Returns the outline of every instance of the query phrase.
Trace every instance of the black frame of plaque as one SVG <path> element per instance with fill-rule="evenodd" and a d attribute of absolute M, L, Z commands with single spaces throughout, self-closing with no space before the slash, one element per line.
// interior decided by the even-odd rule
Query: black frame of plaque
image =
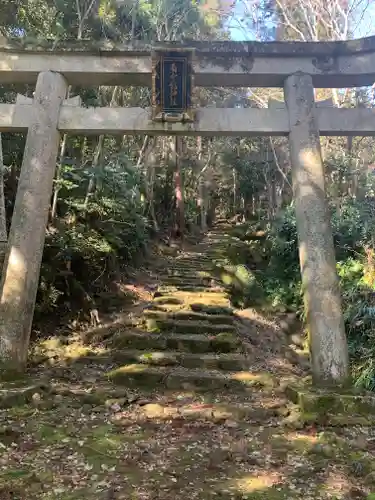
<path fill-rule="evenodd" d="M 194 49 L 166 48 L 152 51 L 152 120 L 164 122 L 192 122 L 195 118 L 195 108 L 193 99 L 194 79 L 193 63 L 194 53 Z"/>

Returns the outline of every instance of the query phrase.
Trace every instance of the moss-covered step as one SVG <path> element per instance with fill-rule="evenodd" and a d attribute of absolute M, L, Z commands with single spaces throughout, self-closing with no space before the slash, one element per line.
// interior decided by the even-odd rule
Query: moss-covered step
<path fill-rule="evenodd" d="M 144 310 L 144 316 L 149 319 L 171 320 L 180 321 L 192 320 L 196 322 L 208 322 L 213 324 L 226 325 L 232 325 L 235 319 L 234 315 L 222 314 L 208 314 L 201 312 L 195 312 L 191 310 L 174 312 L 169 313 L 151 309 L 151 310 Z"/>
<path fill-rule="evenodd" d="M 184 300 L 177 297 L 171 296 L 158 296 L 160 297 L 155 297 L 153 301 L 154 304 L 162 306 L 163 305 L 176 305 L 176 306 L 184 304 Z"/>
<path fill-rule="evenodd" d="M 211 275 L 217 265 L 212 262 L 208 265 L 203 263 L 194 265 L 188 264 L 183 263 L 175 264 L 168 269 L 173 270 L 173 274 L 168 273 L 167 269 L 160 270 L 158 274 L 166 274 L 178 276 L 179 275 L 183 276 L 190 275 L 196 276 L 199 275 Z"/>
<path fill-rule="evenodd" d="M 15 406 L 19 406 L 32 402 L 34 394 L 44 392 L 50 392 L 50 387 L 45 383 L 38 383 L 36 384 L 22 385 L 18 386 L 14 384 L 7 384 L 8 388 L 0 389 L 0 408 L 9 408 Z"/>
<path fill-rule="evenodd" d="M 294 381 L 286 385 L 285 389 L 285 393 L 288 398 L 299 407 L 301 420 L 308 422 L 314 422 L 320 424 L 325 424 L 334 426 L 357 425 L 375 425 L 375 396 L 368 393 L 361 394 L 354 391 L 346 390 L 337 392 L 333 389 L 320 389 L 312 387 L 309 379 L 304 383 L 299 383 Z"/>
<path fill-rule="evenodd" d="M 264 382 L 258 375 L 248 371 L 228 372 L 205 370 L 163 367 L 149 367 L 143 364 L 129 364 L 117 368 L 107 373 L 109 380 L 115 384 L 129 386 L 136 386 L 153 387 L 161 385 L 169 389 L 216 390 L 227 389 L 237 391 L 246 391 L 251 389 L 254 385 L 258 387 Z"/>
<path fill-rule="evenodd" d="M 226 291 L 223 287 L 219 286 L 213 286 L 215 287 L 200 285 L 194 285 L 186 284 L 182 282 L 179 286 L 168 285 L 159 287 L 157 292 L 155 295 L 167 293 L 169 294 L 175 292 L 182 291 L 200 293 L 218 293 Z"/>
<path fill-rule="evenodd" d="M 160 335 L 153 333 L 143 333 L 143 334 L 128 332 L 123 332 L 111 339 L 110 348 L 116 349 L 157 350 L 174 350 L 183 352 L 198 353 L 208 353 L 212 352 L 219 353 L 239 352 L 241 344 L 237 336 L 232 333 L 221 333 L 214 336 L 207 336 L 199 334 L 194 335 L 182 334 L 168 334 Z"/>
<path fill-rule="evenodd" d="M 175 261 L 171 267 L 176 270 L 189 270 L 192 272 L 207 272 L 211 271 L 214 267 L 215 263 L 211 257 L 205 261 L 201 260 L 197 260 L 192 262 L 186 261 Z"/>
<path fill-rule="evenodd" d="M 209 256 L 205 255 L 196 255 L 192 256 L 189 256 L 175 259 L 173 263 L 174 267 L 180 264 L 185 264 L 194 267 L 198 265 L 204 264 L 209 265 L 212 263 L 212 259 Z"/>
<path fill-rule="evenodd" d="M 147 317 L 145 320 L 148 331 L 169 332 L 173 332 L 185 334 L 198 334 L 215 335 L 221 333 L 236 332 L 236 327 L 232 324 L 214 324 L 209 321 L 198 321 L 175 319 L 168 319 L 156 316 L 154 317 Z"/>
<path fill-rule="evenodd" d="M 175 304 L 179 300 L 181 304 L 187 305 L 193 303 L 199 303 L 210 306 L 229 306 L 229 302 L 226 292 L 220 292 L 212 293 L 212 291 L 194 292 L 173 289 L 172 291 L 160 292 L 160 290 L 156 293 L 153 300 L 154 302 L 166 299 L 172 299 Z"/>
<path fill-rule="evenodd" d="M 175 286 L 179 288 L 183 285 L 183 288 L 190 287 L 207 287 L 211 286 L 212 278 L 192 277 L 188 278 L 179 276 L 170 276 L 172 277 L 167 276 L 163 277 L 159 277 L 164 284 L 164 286 Z"/>
<path fill-rule="evenodd" d="M 178 406 L 155 403 L 146 404 L 140 408 L 140 412 L 146 417 L 152 419 L 164 419 L 169 420 L 173 418 L 183 418 L 187 420 L 205 420 L 217 423 L 228 420 L 233 421 L 242 420 L 247 417 L 251 417 L 252 421 L 256 419 L 263 421 L 271 416 L 274 416 L 276 410 L 271 410 L 267 408 L 255 407 L 251 401 L 246 404 L 201 403 L 185 404 Z"/>
<path fill-rule="evenodd" d="M 247 358 L 241 354 L 237 353 L 224 354 L 222 353 L 189 353 L 178 351 L 133 350 L 118 350 L 113 352 L 109 355 L 104 355 L 97 357 L 86 357 L 88 363 L 92 358 L 96 363 L 101 362 L 108 365 L 114 362 L 144 364 L 150 366 L 180 366 L 186 368 L 196 368 L 212 370 L 235 371 L 240 371 L 248 368 L 249 362 Z M 85 357 L 80 361 L 85 362 Z"/>
<path fill-rule="evenodd" d="M 164 270 L 159 273 L 159 276 L 162 276 L 161 272 L 163 272 L 169 277 L 198 278 L 209 278 L 211 277 L 211 273 L 206 271 L 199 271 L 193 270 L 190 268 L 169 268 Z"/>
<path fill-rule="evenodd" d="M 203 313 L 209 315 L 230 315 L 234 316 L 234 313 L 233 308 L 225 306 L 213 305 L 208 305 L 200 303 L 193 303 L 189 306 L 192 311 L 197 312 Z"/>

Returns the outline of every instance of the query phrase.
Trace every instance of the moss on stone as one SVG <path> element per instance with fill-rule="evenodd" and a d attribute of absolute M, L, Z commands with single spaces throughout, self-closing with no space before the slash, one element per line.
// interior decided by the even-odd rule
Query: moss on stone
<path fill-rule="evenodd" d="M 164 320 L 185 321 L 190 320 L 194 322 L 201 321 L 210 323 L 215 324 L 225 325 L 227 324 L 232 325 L 234 320 L 233 315 L 223 314 L 207 314 L 204 312 L 182 311 L 171 312 L 159 311 L 152 310 L 150 311 L 145 311 L 145 316 L 149 319 L 154 319 L 164 321 Z"/>
<path fill-rule="evenodd" d="M 155 297 L 154 302 L 155 302 L 159 305 L 181 305 L 183 304 L 183 300 L 173 296 L 162 296 L 160 297 Z"/>
<path fill-rule="evenodd" d="M 286 387 L 285 392 L 288 397 L 300 408 L 302 417 L 306 421 L 323 423 L 328 421 L 334 425 L 344 425 L 373 424 L 375 421 L 375 397 L 367 394 L 344 393 L 331 390 L 316 389 L 296 384 L 291 384 Z"/>
<path fill-rule="evenodd" d="M 116 384 L 123 385 L 139 385 L 147 387 L 153 386 L 161 383 L 166 375 L 165 371 L 154 368 L 149 368 L 142 364 L 129 364 L 110 371 L 107 375 L 110 381 Z"/>
<path fill-rule="evenodd" d="M 43 383 L 39 383 L 37 384 L 33 384 L 28 386 L 14 387 L 11 386 L 5 389 L 0 389 L 0 408 L 9 408 L 15 406 L 21 406 L 31 402 L 33 398 L 34 394 L 39 394 L 45 392 L 49 393 L 49 386 Z"/>
<path fill-rule="evenodd" d="M 166 340 L 162 337 L 157 335 L 147 334 L 139 334 L 125 333 L 117 336 L 111 340 L 111 347 L 116 348 L 122 348 L 143 349 L 147 345 L 149 349 L 166 349 Z"/>
<path fill-rule="evenodd" d="M 166 342 L 167 348 L 173 350 L 177 350 L 182 352 L 199 353 L 205 353 L 210 351 L 210 340 L 206 337 L 202 335 L 186 335 L 176 336 L 172 335 L 167 337 Z"/>
<path fill-rule="evenodd" d="M 233 316 L 234 314 L 233 309 L 229 307 L 223 306 L 219 306 L 209 305 L 197 303 L 192 303 L 191 305 L 190 303 L 190 308 L 195 312 L 201 312 L 210 315 L 228 315 Z"/>
<path fill-rule="evenodd" d="M 235 330 L 235 326 L 228 324 L 214 324 L 210 321 L 190 321 L 188 320 L 184 321 L 177 319 L 164 319 L 155 317 L 153 318 L 147 318 L 146 321 L 147 330 L 151 332 L 174 332 L 182 334 L 200 334 L 217 335 L 223 333 L 229 333 Z"/>
<path fill-rule="evenodd" d="M 14 365 L 14 363 L 2 361 L 0 364 L 0 382 L 4 382 L 19 381 L 25 380 L 27 376 L 23 368 Z"/>

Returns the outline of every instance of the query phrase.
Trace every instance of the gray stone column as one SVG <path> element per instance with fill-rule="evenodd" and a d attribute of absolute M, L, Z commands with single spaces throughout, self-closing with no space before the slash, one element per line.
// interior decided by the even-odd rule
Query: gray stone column
<path fill-rule="evenodd" d="M 15 369 L 21 369 L 25 366 L 34 310 L 47 223 L 60 136 L 57 127 L 60 108 L 63 100 L 66 96 L 67 84 L 63 76 L 52 72 L 39 73 L 32 106 L 33 120 L 28 131 L 23 160 L 6 253 L 0 285 L 0 363 Z"/>
<path fill-rule="evenodd" d="M 290 129 L 289 135 L 294 195 L 299 243 L 299 253 L 305 304 L 309 332 L 311 357 L 314 383 L 320 385 L 345 383 L 348 377 L 348 350 L 342 313 L 341 298 L 337 273 L 329 211 L 325 195 L 324 170 L 321 154 L 318 126 L 315 117 L 314 89 L 311 76 L 306 74 L 296 73 L 288 78 L 285 83 L 284 93 L 289 115 Z"/>

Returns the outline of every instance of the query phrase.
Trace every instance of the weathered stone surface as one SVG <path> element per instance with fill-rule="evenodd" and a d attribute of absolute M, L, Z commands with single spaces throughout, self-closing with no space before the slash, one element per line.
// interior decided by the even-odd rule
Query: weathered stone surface
<path fill-rule="evenodd" d="M 34 118 L 28 132 L 9 238 L 8 250 L 5 260 L 2 278 L 0 284 L 0 360 L 15 367 L 21 368 L 25 365 L 37 290 L 45 236 L 45 229 L 47 221 L 59 142 L 59 134 L 57 127 L 60 106 L 66 94 L 68 84 L 61 75 L 49 72 L 39 74 L 35 93 L 33 111 Z"/>
<path fill-rule="evenodd" d="M 229 333 L 236 332 L 236 327 L 232 324 L 227 322 L 222 324 L 216 324 L 209 320 L 204 321 L 184 320 L 182 318 L 168 319 L 167 314 L 166 317 L 156 315 L 155 317 L 148 316 L 146 320 L 147 327 L 149 331 L 174 332 L 184 334 L 216 335 L 223 333 Z"/>
<path fill-rule="evenodd" d="M 27 386 L 16 387 L 8 389 L 0 389 L 0 408 L 7 408 L 12 407 L 18 405 L 23 405 L 37 399 L 41 397 L 40 394 L 41 393 L 49 392 L 50 388 L 45 384 L 34 384 Z M 38 396 L 34 395 L 38 394 Z"/>
<path fill-rule="evenodd" d="M 239 54 L 273 55 L 290 57 L 302 55 L 311 56 L 329 56 L 336 57 L 341 55 L 360 54 L 375 50 L 375 36 L 352 40 L 320 42 L 300 42 L 296 41 L 280 42 L 268 42 L 264 43 L 255 41 L 211 41 L 207 42 L 203 41 L 188 40 L 183 43 L 179 42 L 156 42 L 149 44 L 138 41 L 126 44 L 117 44 L 108 40 L 94 41 L 90 39 L 86 40 L 57 41 L 53 39 L 40 39 L 27 37 L 7 38 L 2 37 L 0 44 L 0 50 L 19 51 L 51 51 L 55 53 L 64 52 L 82 52 L 96 54 L 100 54 L 108 52 L 115 53 L 130 53 L 137 54 L 150 53 L 152 49 L 194 48 L 198 53 Z"/>
<path fill-rule="evenodd" d="M 211 337 L 206 336 L 199 334 L 174 334 L 158 335 L 154 333 L 148 334 L 137 334 L 125 331 L 113 338 L 112 343 L 115 348 L 145 349 L 178 350 L 182 352 L 201 353 L 206 353 L 212 351 L 218 353 L 222 352 L 226 353 L 238 351 L 239 344 L 238 339 L 234 336 L 230 334 L 221 334 Z"/>
<path fill-rule="evenodd" d="M 82 365 L 94 363 L 98 364 L 109 365 L 113 362 L 122 363 L 133 363 L 142 364 L 146 366 L 170 366 L 168 367 L 178 366 L 186 368 L 193 368 L 213 370 L 234 371 L 246 370 L 249 365 L 249 361 L 244 355 L 237 353 L 189 353 L 181 351 L 170 351 L 165 350 L 158 351 L 147 349 L 147 345 L 144 345 L 144 350 L 137 349 L 117 350 L 110 354 L 101 356 L 91 355 L 85 357 L 73 359 L 71 364 L 82 364 Z"/>
<path fill-rule="evenodd" d="M 207 370 L 203 371 L 191 369 L 160 367 L 149 367 L 142 364 L 132 364 L 117 368 L 108 373 L 108 378 L 114 383 L 121 385 L 139 385 L 149 387 L 153 387 L 157 385 L 162 385 L 170 389 L 183 389 L 181 388 L 200 390 L 219 390 L 224 388 L 228 388 L 238 391 L 246 391 L 255 384 L 260 384 L 259 379 L 249 372 L 236 372 L 228 373 Z"/>
<path fill-rule="evenodd" d="M 374 37 L 356 40 L 329 42 L 271 42 L 267 43 L 251 42 L 203 42 L 189 41 L 184 44 L 172 43 L 158 43 L 154 45 L 135 43 L 127 45 L 117 45 L 110 42 L 95 43 L 91 41 L 65 42 L 30 40 L 21 38 L 5 41 L 0 48 L 2 63 L 0 70 L 0 81 L 6 82 L 34 83 L 39 72 L 50 70 L 63 73 L 71 85 L 151 85 L 151 50 L 156 49 L 185 48 L 195 50 L 194 65 L 196 85 L 200 86 L 281 87 L 285 78 L 298 69 L 312 75 L 316 87 L 325 88 L 372 85 L 375 75 L 375 46 Z"/>
<path fill-rule="evenodd" d="M 207 314 L 204 312 L 184 311 L 172 312 L 157 311 L 151 310 L 146 310 L 144 314 L 145 317 L 158 319 L 162 320 L 170 320 L 181 321 L 192 320 L 196 322 L 199 321 L 203 321 L 203 325 L 209 323 L 223 325 L 232 325 L 234 322 L 234 316 L 229 314 Z"/>
<path fill-rule="evenodd" d="M 341 306 L 341 300 L 335 260 L 332 232 L 330 225 L 330 216 L 325 195 L 324 172 L 320 149 L 319 133 L 315 116 L 314 91 L 311 76 L 297 73 L 288 78 L 285 85 L 285 100 L 288 106 L 290 125 L 290 151 L 299 243 L 299 252 L 306 311 L 310 338 L 311 357 L 314 380 L 318 383 L 342 383 L 347 379 L 349 368 L 347 345 Z"/>
<path fill-rule="evenodd" d="M 61 132 L 90 135 L 109 134 L 148 134 L 196 136 L 241 136 L 245 137 L 258 136 L 286 136 L 289 132 L 289 123 L 286 109 L 257 109 L 253 108 L 237 109 L 201 109 L 197 111 L 195 123 L 163 123 L 150 121 L 150 113 L 148 109 L 136 108 L 82 108 L 73 103 L 66 102 L 62 105 L 58 123 L 58 127 Z M 372 109 L 363 108 L 353 109 L 318 107 L 316 114 L 320 134 L 329 136 L 356 135 L 375 136 L 375 117 Z M 0 104 L 0 131 L 26 131 L 33 119 L 33 110 L 31 104 Z M 176 266 L 182 271 L 191 264 L 182 261 Z M 246 239 L 261 239 L 261 235 L 254 234 Z"/>
<path fill-rule="evenodd" d="M 268 108 L 275 109 L 286 109 L 286 105 L 284 101 L 276 100 L 278 99 L 269 98 L 268 103 Z M 316 107 L 332 107 L 334 106 L 333 99 L 331 98 L 330 98 L 318 101 L 315 102 Z"/>
<path fill-rule="evenodd" d="M 334 425 L 373 425 L 375 422 L 375 396 L 368 394 L 357 394 L 353 392 L 339 393 L 328 390 L 315 390 L 311 387 L 297 384 L 291 384 L 286 387 L 285 392 L 289 399 L 299 407 L 301 419 L 307 422 L 314 422 L 322 424 L 328 423 Z"/>

